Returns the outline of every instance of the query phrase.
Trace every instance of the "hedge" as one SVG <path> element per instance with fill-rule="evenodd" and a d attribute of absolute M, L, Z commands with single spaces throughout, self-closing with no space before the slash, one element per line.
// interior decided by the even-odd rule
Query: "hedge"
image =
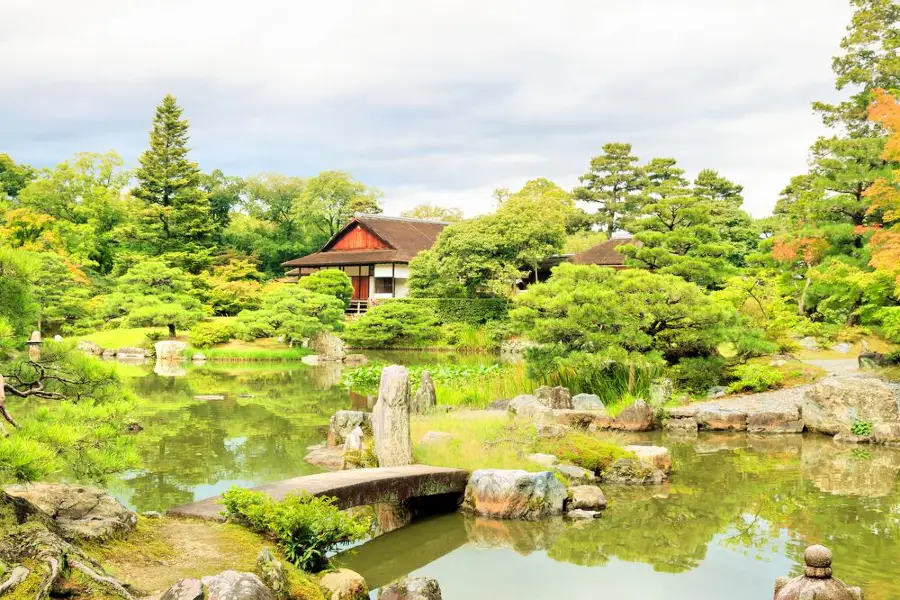
<path fill-rule="evenodd" d="M 457 322 L 475 325 L 480 325 L 490 321 L 506 320 L 508 316 L 509 301 L 502 298 L 403 298 L 389 301 L 428 306 L 433 309 L 442 323 L 452 323 Z"/>

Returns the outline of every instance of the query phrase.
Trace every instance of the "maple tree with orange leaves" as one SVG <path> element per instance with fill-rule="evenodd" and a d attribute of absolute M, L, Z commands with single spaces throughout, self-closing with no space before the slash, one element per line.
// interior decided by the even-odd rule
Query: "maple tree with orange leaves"
<path fill-rule="evenodd" d="M 892 170 L 890 177 L 880 178 L 867 191 L 867 195 L 873 200 L 869 210 L 870 214 L 880 214 L 884 227 L 873 235 L 870 244 L 873 251 L 870 266 L 897 273 L 900 286 L 900 170 Z M 875 100 L 870 107 L 869 116 L 870 120 L 881 123 L 889 132 L 882 157 L 886 161 L 900 162 L 900 105 L 896 97 L 883 90 L 877 90 Z"/>

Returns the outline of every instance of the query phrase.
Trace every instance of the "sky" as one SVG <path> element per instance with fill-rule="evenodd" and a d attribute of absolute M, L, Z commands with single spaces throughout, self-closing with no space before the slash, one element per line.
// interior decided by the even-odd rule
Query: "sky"
<path fill-rule="evenodd" d="M 745 186 L 745 208 L 757 217 L 767 215 L 791 176 L 805 172 L 809 145 L 825 131 L 810 107 L 811 101 L 836 99 L 830 65 L 852 13 L 847 0 L 345 0 L 328 2 L 247 0 L 1 0 L 0 17 L 0 151 L 34 166 L 52 166 L 80 151 L 118 151 L 131 167 L 145 146 L 154 109 L 166 93 L 175 94 L 191 124 L 192 157 L 204 168 L 244 176 L 269 170 L 304 177 L 329 169 L 344 170 L 384 192 L 385 213 L 395 214 L 424 202 L 462 208 L 468 216 L 492 210 L 491 191 L 499 187 L 520 188 L 527 180 L 543 176 L 571 189 L 606 142 L 630 142 L 639 158 L 674 157 L 690 176 L 709 167 Z"/>

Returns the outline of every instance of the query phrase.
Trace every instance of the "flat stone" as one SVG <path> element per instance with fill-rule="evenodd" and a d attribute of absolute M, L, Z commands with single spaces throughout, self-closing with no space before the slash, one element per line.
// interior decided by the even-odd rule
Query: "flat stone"
<path fill-rule="evenodd" d="M 753 433 L 778 434 L 785 433 L 802 433 L 804 426 L 802 418 L 800 414 L 799 408 L 795 406 L 786 408 L 781 410 L 766 410 L 759 412 L 754 412 L 748 413 L 746 422 L 748 432 Z"/>
<path fill-rule="evenodd" d="M 598 481 L 597 477 L 593 472 L 575 465 L 559 464 L 554 467 L 556 471 L 563 475 L 572 485 L 586 485 Z"/>
<path fill-rule="evenodd" d="M 225 400 L 226 396 L 217 394 L 209 394 L 207 395 L 198 395 L 194 396 L 194 400 L 199 401 L 218 401 Z"/>
<path fill-rule="evenodd" d="M 322 446 L 313 448 L 305 455 L 304 460 L 308 463 L 330 471 L 341 470 L 343 463 L 343 447 L 327 447 L 323 445 Z"/>
<path fill-rule="evenodd" d="M 525 456 L 526 459 L 530 461 L 538 464 L 545 467 L 552 467 L 558 463 L 558 459 L 555 455 L 540 453 L 533 453 Z"/>
<path fill-rule="evenodd" d="M 650 468 L 643 464 L 636 458 L 620 458 L 613 462 L 613 464 L 604 471 L 602 475 L 602 482 L 620 485 L 660 485 L 664 483 L 668 480 L 667 474 L 660 469 Z"/>
<path fill-rule="evenodd" d="M 574 509 L 566 512 L 565 515 L 567 518 L 575 520 L 589 520 L 599 518 L 603 515 L 600 511 L 596 511 L 580 509 Z"/>
<path fill-rule="evenodd" d="M 368 364 L 369 360 L 367 356 L 363 354 L 347 354 L 344 359 L 344 363 L 348 365 L 354 366 L 358 366 Z"/>
<path fill-rule="evenodd" d="M 585 486 L 573 486 L 568 489 L 568 500 L 567 508 L 571 510 L 580 509 L 595 511 L 603 510 L 607 508 L 607 501 L 600 487 L 587 485 Z"/>
<path fill-rule="evenodd" d="M 850 433 L 841 432 L 834 436 L 833 441 L 840 443 L 846 443 L 853 444 L 868 443 L 872 440 L 870 436 L 861 436 Z"/>
<path fill-rule="evenodd" d="M 673 418 L 671 411 L 669 414 L 669 418 L 664 421 L 663 428 L 668 431 L 685 432 L 698 432 L 698 424 L 696 418 L 692 416 L 684 418 Z"/>
<path fill-rule="evenodd" d="M 745 412 L 712 407 L 708 407 L 698 411 L 696 418 L 700 429 L 715 431 L 747 431 L 747 413 Z"/>
<path fill-rule="evenodd" d="M 562 425 L 576 429 L 606 430 L 611 428 L 615 421 L 604 412 L 599 411 L 571 409 L 552 410 L 553 417 L 556 422 Z"/>

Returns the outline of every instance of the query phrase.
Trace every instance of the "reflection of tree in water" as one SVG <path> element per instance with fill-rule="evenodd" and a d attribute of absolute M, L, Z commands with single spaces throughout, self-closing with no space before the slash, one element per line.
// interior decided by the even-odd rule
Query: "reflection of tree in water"
<path fill-rule="evenodd" d="M 194 487 L 234 480 L 261 482 L 282 479 L 316 471 L 303 460 L 307 447 L 324 439 L 324 431 L 331 414 L 347 404 L 347 392 L 339 388 L 321 390 L 316 388 L 307 369 L 287 369 L 275 371 L 231 369 L 227 371 L 194 369 L 187 378 L 171 379 L 149 376 L 136 380 L 135 388 L 140 400 L 136 418 L 145 429 L 137 436 L 138 451 L 144 462 L 142 472 L 117 484 L 139 510 L 161 509 L 194 500 Z M 200 394 L 225 394 L 227 399 L 219 401 L 194 401 L 194 396 Z"/>

